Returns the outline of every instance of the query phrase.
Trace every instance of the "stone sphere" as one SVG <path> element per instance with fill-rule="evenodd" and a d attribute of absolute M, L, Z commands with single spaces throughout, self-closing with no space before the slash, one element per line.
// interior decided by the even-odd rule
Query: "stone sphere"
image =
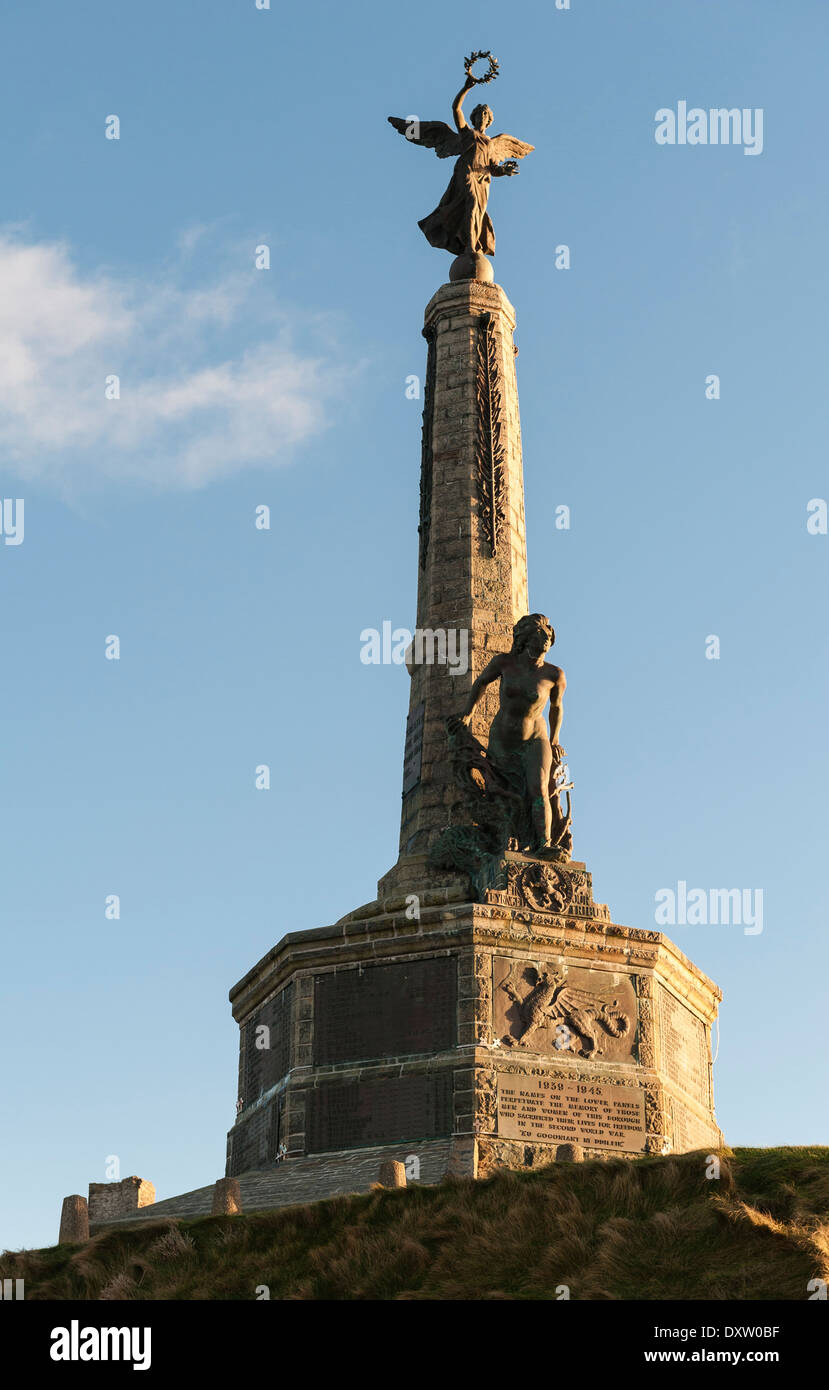
<path fill-rule="evenodd" d="M 485 255 L 481 253 L 465 253 L 453 260 L 449 274 L 450 283 L 465 280 L 473 280 L 485 283 L 494 283 L 493 267 Z"/>

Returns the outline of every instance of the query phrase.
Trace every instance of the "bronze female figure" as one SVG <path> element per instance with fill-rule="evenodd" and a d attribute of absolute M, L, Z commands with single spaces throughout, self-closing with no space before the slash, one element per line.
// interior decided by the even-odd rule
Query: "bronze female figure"
<path fill-rule="evenodd" d="M 455 131 L 441 121 L 421 122 L 415 118 L 388 117 L 389 122 L 412 142 L 435 150 L 439 158 L 457 157 L 450 182 L 437 208 L 418 223 L 431 245 L 466 259 L 495 254 L 495 234 L 487 209 L 491 178 L 518 174 L 517 161 L 532 151 L 534 147 L 507 134 L 490 137 L 485 132 L 494 119 L 489 105 L 480 104 L 471 112 L 471 127 L 466 121 L 462 108 L 465 95 L 479 80 L 471 73 L 467 59 L 467 79 L 452 105 Z"/>

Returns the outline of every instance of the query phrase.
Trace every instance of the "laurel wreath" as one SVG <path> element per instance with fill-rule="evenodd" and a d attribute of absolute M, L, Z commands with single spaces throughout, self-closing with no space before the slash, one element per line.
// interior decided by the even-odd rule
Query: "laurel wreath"
<path fill-rule="evenodd" d="M 467 77 L 472 79 L 476 85 L 488 83 L 498 77 L 499 67 L 498 60 L 488 51 L 476 51 L 463 60 Z M 471 68 L 479 59 L 488 59 L 489 65 L 487 73 L 479 77 L 472 73 Z"/>

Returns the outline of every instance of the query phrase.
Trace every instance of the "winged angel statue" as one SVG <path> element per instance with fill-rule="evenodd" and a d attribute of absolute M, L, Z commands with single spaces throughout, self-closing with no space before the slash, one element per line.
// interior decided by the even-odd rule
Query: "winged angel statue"
<path fill-rule="evenodd" d="M 418 224 L 432 246 L 452 252 L 457 258 L 495 254 L 495 234 L 487 209 L 491 178 L 518 174 L 517 161 L 533 151 L 534 147 L 506 133 L 490 137 L 485 133 L 493 120 L 493 112 L 487 104 L 478 104 L 471 113 L 471 126 L 467 124 L 462 107 L 467 92 L 478 83 L 491 81 L 498 73 L 498 62 L 488 53 L 475 53 L 465 60 L 466 80 L 452 105 L 455 131 L 442 121 L 420 121 L 415 117 L 406 118 L 388 117 L 390 124 L 412 142 L 434 150 L 439 158 L 457 157 L 450 182 L 437 208 Z M 484 77 L 476 77 L 472 71 L 473 63 L 482 58 L 489 58 L 489 70 Z"/>

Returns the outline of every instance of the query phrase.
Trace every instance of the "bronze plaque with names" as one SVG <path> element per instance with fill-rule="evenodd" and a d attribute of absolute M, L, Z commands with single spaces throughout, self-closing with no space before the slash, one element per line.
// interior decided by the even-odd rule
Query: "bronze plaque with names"
<path fill-rule="evenodd" d="M 390 1059 L 412 1054 L 439 1053 L 454 1046 L 457 1032 L 457 959 L 451 955 L 338 969 L 315 976 L 313 1061 L 316 1066 L 374 1059 Z"/>
<path fill-rule="evenodd" d="M 422 756 L 425 710 L 425 703 L 422 702 L 408 714 L 404 750 L 403 795 L 407 795 L 420 781 Z"/>
<path fill-rule="evenodd" d="M 306 1126 L 307 1150 L 312 1153 L 371 1146 L 384 1143 L 450 1136 L 453 1129 L 453 1076 L 451 1070 L 353 1081 L 345 1083 L 330 1082 L 309 1089 L 307 1097 Z"/>
<path fill-rule="evenodd" d="M 644 1092 L 639 1088 L 595 1082 L 589 1079 L 574 1081 L 531 1075 L 499 1073 L 497 1088 L 498 1133 L 500 1137 L 524 1140 L 528 1142 L 575 1143 L 590 1147 L 603 1147 L 621 1150 L 644 1150 L 646 1141 Z"/>

